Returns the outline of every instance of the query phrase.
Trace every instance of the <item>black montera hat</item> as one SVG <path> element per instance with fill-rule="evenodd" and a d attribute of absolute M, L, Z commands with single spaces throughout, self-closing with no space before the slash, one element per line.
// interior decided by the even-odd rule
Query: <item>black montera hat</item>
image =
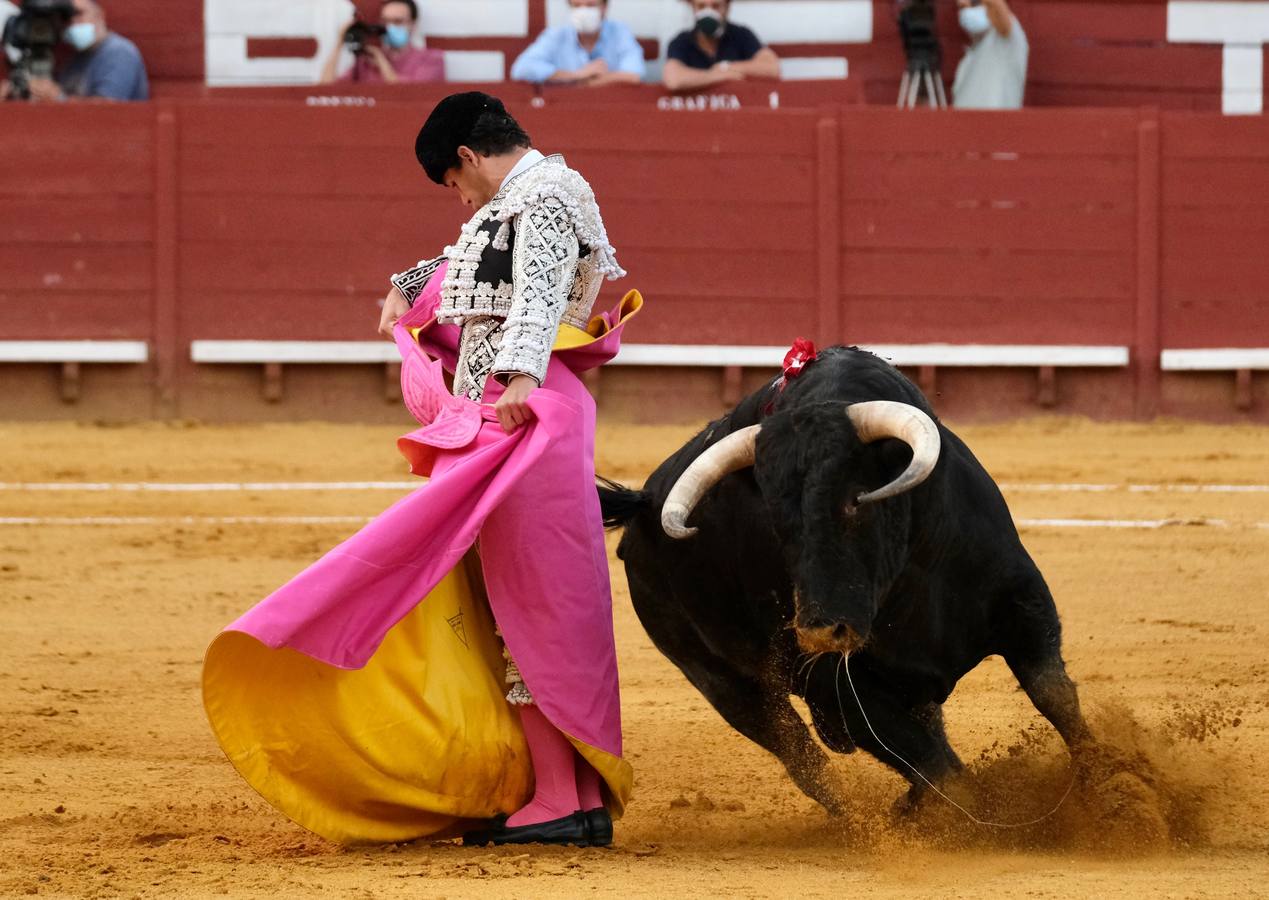
<path fill-rule="evenodd" d="M 458 147 L 469 144 L 476 126 L 482 115 L 489 112 L 510 118 L 504 105 L 499 99 L 479 91 L 471 91 L 451 95 L 441 100 L 432 111 L 417 136 L 415 150 L 418 161 L 433 182 L 443 185 L 445 172 L 459 165 Z"/>

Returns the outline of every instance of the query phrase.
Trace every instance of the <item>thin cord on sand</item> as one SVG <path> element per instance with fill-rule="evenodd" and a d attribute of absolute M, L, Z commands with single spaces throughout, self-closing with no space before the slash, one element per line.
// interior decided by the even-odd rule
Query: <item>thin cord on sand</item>
<path fill-rule="evenodd" d="M 1019 823 L 998 823 L 979 819 L 943 792 L 920 772 L 917 768 L 890 748 L 879 736 L 867 716 L 852 679 L 849 664 L 849 653 L 843 653 L 842 658 L 849 684 L 864 722 L 880 746 L 905 765 L 933 791 L 975 823 L 981 826 L 1008 829 L 1028 827 L 1037 824 L 1054 815 L 1065 802 L 1073 790 L 1076 778 L 1073 773 L 1071 781 L 1062 797 L 1050 811 L 1034 819 Z M 845 727 L 844 711 L 841 716 Z M 838 698 L 840 711 L 840 693 Z"/>

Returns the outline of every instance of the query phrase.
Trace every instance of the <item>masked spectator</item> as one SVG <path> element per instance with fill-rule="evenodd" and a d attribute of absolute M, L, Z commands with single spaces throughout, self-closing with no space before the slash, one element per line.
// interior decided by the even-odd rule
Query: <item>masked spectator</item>
<path fill-rule="evenodd" d="M 136 46 L 129 40 L 108 30 L 103 8 L 93 0 L 73 0 L 74 15 L 63 34 L 63 40 L 74 48 L 75 53 L 55 74 L 55 80 L 33 77 L 28 81 L 31 101 L 59 101 L 98 98 L 120 101 L 141 101 L 149 99 L 148 81 L 144 62 Z M 0 95 L 8 95 L 9 84 L 0 85 Z"/>
<path fill-rule="evenodd" d="M 752 78 L 778 78 L 780 73 L 778 56 L 750 30 L 729 20 L 730 0 L 689 0 L 695 20 L 693 29 L 678 34 L 669 45 L 663 71 L 663 83 L 671 92 L 705 88 L 728 81 Z"/>
<path fill-rule="evenodd" d="M 3 30 L 9 19 L 15 16 L 19 13 L 19 8 L 8 0 L 0 0 L 0 34 L 3 34 Z M 3 48 L 6 61 L 10 64 L 17 62 L 20 56 L 19 52 L 7 46 Z"/>
<path fill-rule="evenodd" d="M 444 52 L 423 47 L 418 26 L 418 10 L 415 0 L 383 0 L 380 9 L 379 24 L 386 30 L 382 36 L 382 47 L 372 43 L 366 43 L 362 52 L 357 53 L 352 66 L 337 78 L 336 73 L 348 31 L 358 22 L 355 18 L 340 32 L 339 41 L 324 66 L 319 83 L 346 82 L 384 83 L 413 82 L 444 82 Z"/>
<path fill-rule="evenodd" d="M 1019 109 L 1023 103 L 1029 47 L 1025 33 L 1005 0 L 958 0 L 960 23 L 972 42 L 958 66 L 953 85 L 953 107 L 963 109 Z"/>
<path fill-rule="evenodd" d="M 546 29 L 515 61 L 511 70 L 511 78 L 517 81 L 583 84 L 594 86 L 617 83 L 640 83 L 646 70 L 642 49 L 628 27 L 607 17 L 607 0 L 569 0 L 570 24 Z"/>

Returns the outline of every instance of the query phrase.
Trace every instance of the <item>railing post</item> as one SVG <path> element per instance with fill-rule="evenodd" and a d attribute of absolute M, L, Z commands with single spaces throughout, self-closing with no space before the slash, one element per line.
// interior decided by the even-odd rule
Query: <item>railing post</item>
<path fill-rule="evenodd" d="M 1137 126 L 1137 221 L 1136 300 L 1133 357 L 1135 376 L 1135 413 L 1138 418 L 1149 419 L 1157 415 L 1160 407 L 1160 350 L 1161 312 L 1160 308 L 1161 176 L 1161 141 L 1159 112 L 1157 108 L 1146 108 L 1141 111 Z"/>
<path fill-rule="evenodd" d="M 177 368 L 179 364 L 178 286 L 178 215 L 179 165 L 178 126 L 175 106 L 169 102 L 159 102 L 157 106 L 154 145 L 154 268 L 152 336 L 155 364 L 155 415 L 160 418 L 171 418 L 177 414 Z"/>
<path fill-rule="evenodd" d="M 817 342 L 824 346 L 840 343 L 843 339 L 841 316 L 840 268 L 841 250 L 841 213 L 839 114 L 837 108 L 823 108 L 816 129 L 816 176 L 817 218 L 816 241 L 818 269 L 817 278 Z"/>

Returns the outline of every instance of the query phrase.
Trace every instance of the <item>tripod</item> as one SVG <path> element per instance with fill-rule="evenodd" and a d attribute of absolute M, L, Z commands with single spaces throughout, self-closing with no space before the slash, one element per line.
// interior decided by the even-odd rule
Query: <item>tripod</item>
<path fill-rule="evenodd" d="M 928 60 L 911 60 L 902 76 L 898 94 L 897 107 L 903 109 L 914 109 L 923 91 L 931 108 L 947 109 L 947 102 L 942 77 L 936 63 L 933 67 Z"/>
<path fill-rule="evenodd" d="M 915 108 L 923 90 L 931 108 L 946 109 L 947 105 L 941 74 L 941 45 L 937 31 L 937 20 L 934 0 L 900 0 L 898 22 L 906 59 L 906 68 L 902 77 L 898 95 L 897 108 Z"/>

